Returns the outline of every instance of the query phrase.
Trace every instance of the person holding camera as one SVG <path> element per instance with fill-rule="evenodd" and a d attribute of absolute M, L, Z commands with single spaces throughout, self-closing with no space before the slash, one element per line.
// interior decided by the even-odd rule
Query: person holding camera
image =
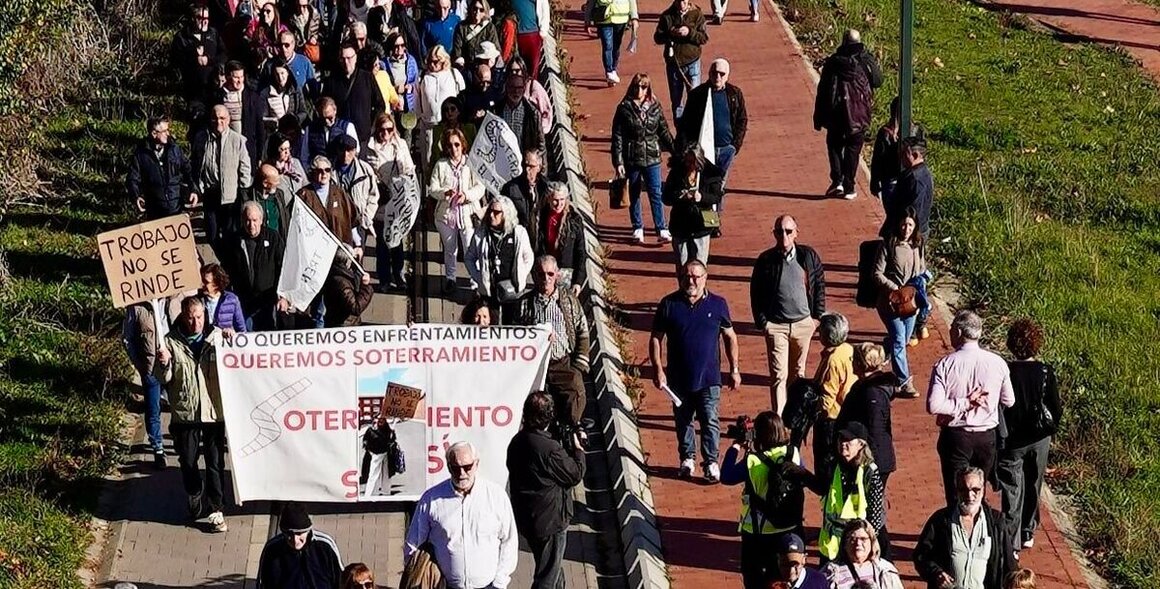
<path fill-rule="evenodd" d="M 738 436 L 727 451 L 722 464 L 721 483 L 727 485 L 744 484 L 739 530 L 742 539 L 741 569 L 745 589 L 764 589 L 769 579 L 776 574 L 777 562 L 768 556 L 778 551 L 784 538 L 800 534 L 803 518 L 804 491 L 800 484 L 786 475 L 782 466 L 788 462 L 801 466 L 801 453 L 790 444 L 790 435 L 779 416 L 772 411 L 764 411 L 757 416 L 750 429 L 747 422 L 729 430 Z"/>
<path fill-rule="evenodd" d="M 584 449 L 578 434 L 574 433 L 568 441 L 569 451 L 547 431 L 555 421 L 555 404 L 549 393 L 538 391 L 530 394 L 524 402 L 522 427 L 509 444 L 507 455 L 511 501 L 517 529 L 527 540 L 535 561 L 532 589 L 555 589 L 563 586 L 562 570 L 568 526 L 573 514 L 573 502 L 570 496 L 571 489 L 582 482 L 585 471 Z"/>

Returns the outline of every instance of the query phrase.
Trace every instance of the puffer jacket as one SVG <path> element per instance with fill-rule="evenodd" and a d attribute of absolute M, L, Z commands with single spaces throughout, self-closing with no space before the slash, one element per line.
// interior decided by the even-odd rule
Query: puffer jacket
<path fill-rule="evenodd" d="M 195 354 L 186 341 L 179 327 L 171 330 L 164 340 L 171 354 L 171 359 L 163 378 L 170 405 L 172 423 L 211 423 L 223 421 L 221 400 L 216 361 L 216 348 L 222 333 L 207 322 L 203 335 L 204 340 L 199 353 Z"/>
<path fill-rule="evenodd" d="M 613 167 L 624 166 L 628 168 L 645 167 L 661 163 L 661 151 L 673 153 L 673 138 L 666 121 L 661 106 L 655 99 L 639 105 L 633 99 L 626 99 L 619 104 L 613 119 L 611 151 Z"/>

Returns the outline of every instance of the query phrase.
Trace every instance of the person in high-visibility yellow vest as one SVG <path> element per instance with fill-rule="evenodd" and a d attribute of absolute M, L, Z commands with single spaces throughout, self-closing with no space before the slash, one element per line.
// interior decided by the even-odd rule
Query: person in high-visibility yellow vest
<path fill-rule="evenodd" d="M 863 519 L 870 521 L 882 546 L 884 557 L 888 557 L 888 542 L 884 533 L 886 521 L 884 487 L 867 441 L 869 435 L 865 426 L 858 422 L 848 422 L 836 435 L 837 459 L 829 473 L 805 474 L 809 489 L 822 496 L 822 520 L 818 540 L 818 548 L 823 564 L 838 557 L 841 545 L 841 538 L 846 525 L 850 520 Z"/>
<path fill-rule="evenodd" d="M 609 86 L 620 82 L 617 71 L 623 37 L 626 27 L 632 30 L 632 43 L 636 38 L 639 18 L 636 0 L 588 0 L 585 9 L 585 25 L 589 34 L 598 33 L 601 43 L 603 64 Z M 630 45 L 630 52 L 635 51 L 634 45 Z"/>
<path fill-rule="evenodd" d="M 741 536 L 741 569 L 745 589 L 765 589 L 770 579 L 777 574 L 777 551 L 782 538 L 795 533 L 800 535 L 803 515 L 804 493 L 799 479 L 786 476 L 783 465 L 791 463 L 800 467 L 802 461 L 800 452 L 790 444 L 790 436 L 780 417 L 771 410 L 758 415 L 753 422 L 752 429 L 738 428 L 753 435 L 736 439 L 724 457 L 720 481 L 727 485 L 744 484 L 739 529 Z"/>

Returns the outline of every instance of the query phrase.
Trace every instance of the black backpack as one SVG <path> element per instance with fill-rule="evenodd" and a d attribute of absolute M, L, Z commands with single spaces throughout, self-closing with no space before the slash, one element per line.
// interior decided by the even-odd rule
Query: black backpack
<path fill-rule="evenodd" d="M 855 300 L 858 306 L 866 308 L 876 308 L 878 299 L 879 289 L 874 277 L 877 255 L 883 243 L 881 239 L 863 241 L 859 246 L 858 277 Z"/>
<path fill-rule="evenodd" d="M 766 496 L 762 497 L 757 494 L 751 478 L 746 474 L 745 491 L 750 509 L 759 511 L 773 527 L 780 529 L 795 527 L 801 524 L 804 498 L 804 492 L 800 484 L 787 477 L 783 469 L 784 464 L 791 461 L 797 450 L 792 445 L 783 456 L 775 461 L 771 459 L 763 452 L 752 453 L 768 468 Z M 761 529 L 755 529 L 753 533 L 758 533 Z"/>
<path fill-rule="evenodd" d="M 833 112 L 840 118 L 844 118 L 847 125 L 847 130 L 850 135 L 866 135 L 870 130 L 873 105 L 873 96 L 868 73 L 864 64 L 855 58 L 852 76 L 836 76 L 835 80 Z"/>
<path fill-rule="evenodd" d="M 790 444 L 795 447 L 800 448 L 810 429 L 815 422 L 821 408 L 821 396 L 816 383 L 812 379 L 798 378 L 789 388 L 787 392 L 787 402 L 782 413 L 784 426 L 790 431 Z"/>

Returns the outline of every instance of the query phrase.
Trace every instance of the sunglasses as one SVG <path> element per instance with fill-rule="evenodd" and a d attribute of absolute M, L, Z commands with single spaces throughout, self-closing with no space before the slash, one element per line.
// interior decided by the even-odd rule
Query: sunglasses
<path fill-rule="evenodd" d="M 475 463 L 464 465 L 460 465 L 453 463 L 448 463 L 448 467 L 452 472 L 456 472 L 469 473 L 474 469 L 476 465 Z"/>
<path fill-rule="evenodd" d="M 378 129 L 381 131 L 392 131 L 394 130 L 394 126 L 393 126 L 387 125 L 389 126 L 383 126 Z"/>
<path fill-rule="evenodd" d="M 778 228 L 772 232 L 776 235 L 789 235 L 795 233 L 795 229 L 784 229 Z"/>
<path fill-rule="evenodd" d="M 356 581 L 357 586 L 366 589 L 374 589 L 376 585 L 374 581 L 370 579 L 359 582 Z"/>
<path fill-rule="evenodd" d="M 499 215 L 503 214 L 503 210 L 499 209 L 489 209 L 489 214 L 495 215 Z"/>
<path fill-rule="evenodd" d="M 332 172 L 332 168 L 326 167 L 328 168 L 315 168 L 314 171 L 318 173 L 330 173 Z"/>

